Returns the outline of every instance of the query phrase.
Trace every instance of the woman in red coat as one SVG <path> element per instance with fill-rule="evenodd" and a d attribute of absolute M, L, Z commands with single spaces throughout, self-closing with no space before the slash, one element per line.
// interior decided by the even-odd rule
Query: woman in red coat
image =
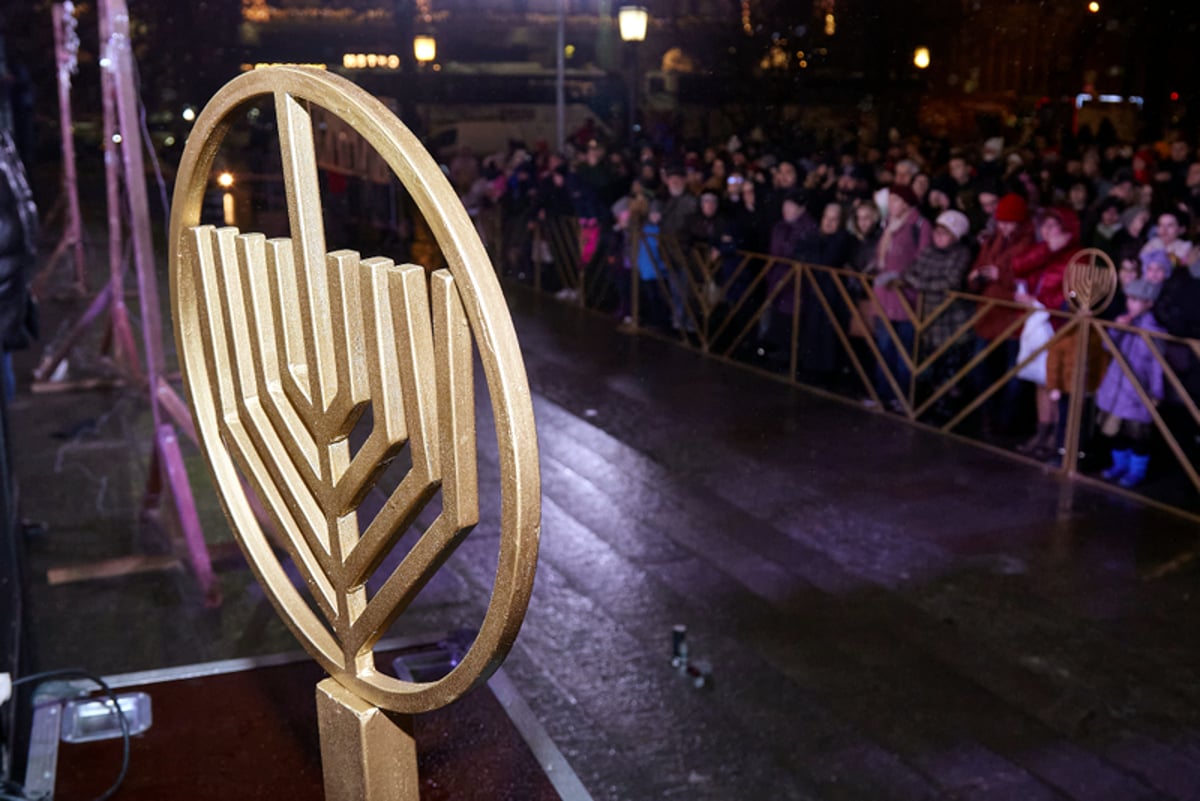
<path fill-rule="evenodd" d="M 1012 270 L 1018 282 L 1015 301 L 1028 305 L 1038 302 L 1046 309 L 1058 310 L 1064 308 L 1063 283 L 1067 265 L 1080 245 L 1080 225 L 1078 215 L 1068 208 L 1054 208 L 1047 211 L 1039 229 L 1040 241 L 1027 252 L 1013 259 Z M 1037 431 L 1031 439 L 1017 449 L 1022 452 L 1043 459 L 1053 455 L 1056 443 L 1057 405 L 1051 398 L 1049 389 L 1043 383 L 1037 386 Z M 1050 323 L 1056 331 L 1067 321 L 1063 318 L 1051 316 Z"/>
<path fill-rule="evenodd" d="M 1012 267 L 1013 261 L 1033 248 L 1036 243 L 1035 229 L 1029 218 L 1028 206 L 1024 198 L 1013 192 L 1001 197 L 996 206 L 994 230 L 982 240 L 980 252 L 967 278 L 968 290 L 987 298 L 1014 301 L 1016 282 Z M 998 347 L 972 372 L 976 393 L 982 393 L 1015 365 L 1018 351 L 1020 327 Z M 1019 380 L 1011 379 L 1005 387 L 990 398 L 983 407 L 984 436 L 989 432 L 1008 433 L 1020 388 Z M 987 311 L 975 325 L 975 355 L 983 351 L 1020 317 L 1020 311 L 1006 306 L 995 306 Z"/>

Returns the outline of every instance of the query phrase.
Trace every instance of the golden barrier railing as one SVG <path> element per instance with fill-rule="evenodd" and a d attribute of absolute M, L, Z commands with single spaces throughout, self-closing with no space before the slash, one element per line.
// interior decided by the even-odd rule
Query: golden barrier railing
<path fill-rule="evenodd" d="M 1080 443 L 1094 424 L 1087 412 L 1088 385 L 1095 382 L 1093 352 L 1101 347 L 1132 382 L 1130 365 L 1112 355 L 1114 331 L 1133 334 L 1148 342 L 1174 395 L 1175 422 L 1200 428 L 1196 399 L 1188 395 L 1181 376 L 1163 355 L 1166 348 L 1185 349 L 1200 361 L 1200 342 L 1135 329 L 1095 318 L 1107 295 L 1090 287 L 1088 301 L 1071 311 L 1045 310 L 1058 323 L 1052 338 L 982 384 L 975 379 L 988 361 L 998 358 L 1036 310 L 1021 304 L 951 290 L 932 308 L 918 292 L 913 303 L 899 293 L 904 320 L 889 321 L 870 278 L 852 270 L 805 263 L 752 252 L 715 253 L 706 247 L 689 249 L 676 239 L 632 232 L 623 244 L 627 277 L 609 263 L 614 236 L 602 230 L 589 262 L 582 264 L 583 240 L 579 220 L 569 215 L 532 219 L 529 257 L 534 287 L 543 291 L 548 278 L 557 288 L 569 289 L 568 300 L 582 307 L 608 309 L 616 281 L 630 281 L 629 310 L 633 329 L 668 335 L 711 356 L 735 361 L 829 394 L 806 379 L 802 319 L 816 313 L 857 385 L 850 389 L 882 409 L 885 395 L 896 400 L 896 412 L 913 423 L 1011 453 L 1013 449 L 982 441 L 967 430 L 969 421 L 1004 390 L 1028 364 L 1052 350 L 1073 348 L 1074 385 L 1068 390 L 1060 472 L 1092 482 L 1079 465 Z M 1147 407 L 1165 451 L 1177 462 L 1190 494 L 1165 501 L 1105 484 L 1115 491 L 1172 508 L 1200 520 L 1200 475 L 1193 445 L 1152 404 Z M 773 368 L 754 356 L 766 320 L 783 329 L 783 358 Z M 1006 310 L 1012 315 L 997 336 L 975 348 L 974 326 L 991 312 Z M 939 347 L 927 347 L 925 334 L 957 310 L 961 317 Z M 649 286 L 667 309 L 668 321 L 648 320 L 644 303 Z M 939 365 L 956 348 L 965 350 L 970 349 L 950 373 L 938 375 Z M 1094 255 L 1090 264 L 1080 261 L 1076 282 L 1095 282 L 1098 274 Z M 640 279 L 642 259 L 652 266 L 653 278 Z M 880 345 L 895 352 L 895 366 L 889 366 Z M 903 335 L 897 323 L 912 325 L 911 343 Z M 1144 403 L 1152 398 L 1139 382 L 1136 390 Z"/>
<path fill-rule="evenodd" d="M 1149 391 L 1117 346 L 1117 332 L 1142 339 L 1163 373 L 1163 386 L 1171 388 L 1176 421 L 1200 432 L 1200 409 L 1166 354 L 1167 348 L 1186 349 L 1200 362 L 1200 342 L 1099 319 L 1096 315 L 1110 302 L 1117 275 L 1096 251 L 1079 251 L 1069 265 L 1064 285 L 1073 310 L 1044 310 L 1014 302 L 947 290 L 938 304 L 925 309 L 924 295 L 896 293 L 904 320 L 889 320 L 872 279 L 857 272 L 742 251 L 723 255 L 704 248 L 686 248 L 672 238 L 649 235 L 630 238 L 632 322 L 638 329 L 667 331 L 665 321 L 644 321 L 642 303 L 650 288 L 668 306 L 673 332 L 681 343 L 720 358 L 761 363 L 760 343 L 765 319 L 783 331 L 786 360 L 777 360 L 774 374 L 804 385 L 805 317 L 811 330 L 813 316 L 839 350 L 837 357 L 857 384 L 853 388 L 875 407 L 883 408 L 886 395 L 895 411 L 909 421 L 954 436 L 974 439 L 965 425 L 1037 359 L 1052 352 L 1070 361 L 1072 382 L 1061 390 L 1067 399 L 1059 471 L 1091 481 L 1080 469 L 1080 445 L 1095 423 L 1088 413 L 1091 386 L 1099 385 L 1098 370 L 1119 369 L 1143 403 L 1166 452 L 1172 455 L 1189 489 L 1187 497 L 1158 498 L 1106 484 L 1118 492 L 1129 493 L 1200 519 L 1200 476 L 1195 463 L 1195 445 L 1169 424 Z M 1004 353 L 1006 368 L 980 381 L 981 370 L 1019 335 L 1034 312 L 1044 312 L 1053 323 L 1053 335 L 1014 361 Z M 979 321 L 997 310 L 1008 317 L 992 340 L 981 340 L 973 333 Z M 937 345 L 930 346 L 926 333 L 941 324 L 945 333 Z M 641 278 L 641 266 L 649 265 L 653 278 Z M 903 323 L 911 327 L 911 341 L 902 333 Z M 891 363 L 883 352 L 886 347 L 895 354 Z"/>
<path fill-rule="evenodd" d="M 609 241 L 605 232 L 598 230 L 592 232 L 594 239 L 589 258 L 584 260 L 584 230 L 577 218 L 563 215 L 550 215 L 535 220 L 532 242 L 533 281 L 536 289 L 543 290 L 543 270 L 546 265 L 541 256 L 550 256 L 550 268 L 558 286 L 571 292 L 570 299 L 581 306 L 595 306 L 603 302 L 613 290 L 613 275 L 605 267 L 605 261 L 609 254 Z"/>

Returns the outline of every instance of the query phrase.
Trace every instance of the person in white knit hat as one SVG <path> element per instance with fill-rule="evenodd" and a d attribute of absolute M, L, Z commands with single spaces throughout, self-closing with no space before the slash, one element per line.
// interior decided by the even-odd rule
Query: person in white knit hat
<path fill-rule="evenodd" d="M 947 210 L 938 215 L 932 237 L 931 245 L 919 254 L 911 269 L 904 275 L 904 283 L 921 293 L 919 307 L 923 319 L 930 320 L 921 340 L 921 359 L 948 344 L 947 350 L 934 364 L 926 377 L 938 385 L 949 379 L 964 363 L 967 339 L 962 336 L 954 338 L 972 314 L 971 305 L 957 300 L 939 312 L 950 291 L 962 290 L 971 261 L 971 252 L 966 238 L 970 229 L 970 221 L 964 213 L 956 210 Z M 949 406 L 940 412 L 950 413 Z M 947 404 L 951 402 L 951 396 L 947 396 Z"/>

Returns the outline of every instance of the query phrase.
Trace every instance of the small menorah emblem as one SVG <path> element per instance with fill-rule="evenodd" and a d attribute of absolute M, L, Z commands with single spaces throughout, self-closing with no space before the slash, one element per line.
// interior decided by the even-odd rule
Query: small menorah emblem
<path fill-rule="evenodd" d="M 1110 257 L 1098 248 L 1084 248 L 1073 254 L 1066 267 L 1064 274 L 1064 294 L 1076 310 L 1091 314 L 1098 314 L 1108 306 L 1114 296 L 1118 282 L 1117 272 Z"/>
<path fill-rule="evenodd" d="M 415 798 L 415 762 L 387 749 L 412 748 L 408 733 L 380 722 L 377 707 L 397 713 L 425 712 L 456 699 L 498 667 L 517 634 L 531 592 L 539 535 L 540 493 L 531 400 L 512 323 L 488 258 L 464 209 L 440 170 L 412 134 L 378 100 L 339 76 L 295 66 L 249 72 L 225 85 L 198 117 L 178 172 L 170 232 L 172 295 L 178 349 L 202 447 L 240 544 L 277 609 L 303 644 L 339 684 L 322 683 L 319 693 L 327 798 Z M 479 520 L 476 460 L 473 343 L 477 341 L 496 425 L 503 488 L 496 588 L 474 644 L 450 674 L 432 683 L 405 682 L 376 671 L 371 648 Z M 423 267 L 347 251 L 326 253 L 309 103 L 319 105 L 356 128 L 402 180 L 434 232 L 450 266 L 427 277 Z M 207 176 L 237 107 L 262 94 L 275 97 L 292 237 L 279 239 L 197 224 Z M 376 592 L 368 595 L 366 582 L 439 489 L 441 511 Z M 407 445 L 412 466 L 369 524 L 359 520 L 359 505 L 392 460 Z M 290 579 L 273 550 L 283 547 L 304 580 L 311 605 Z M 271 517 L 273 538 L 257 521 L 243 480 Z M 369 407 L 371 427 L 356 452 L 348 437 Z"/>

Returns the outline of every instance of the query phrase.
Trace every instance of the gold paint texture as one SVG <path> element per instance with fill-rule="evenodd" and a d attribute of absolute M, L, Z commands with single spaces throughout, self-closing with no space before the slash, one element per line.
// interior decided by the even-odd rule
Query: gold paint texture
<path fill-rule="evenodd" d="M 540 528 L 540 483 L 531 399 L 515 332 L 491 264 L 465 211 L 443 174 L 415 137 L 376 99 L 338 75 L 297 67 L 274 67 L 243 74 L 221 89 L 196 120 L 177 177 L 170 231 L 171 288 L 177 347 L 201 445 L 236 536 L 276 608 L 305 647 L 343 687 L 374 705 L 399 713 L 423 712 L 451 702 L 488 677 L 506 655 L 520 627 L 532 588 Z M 412 684 L 377 672 L 370 650 L 479 520 L 473 349 L 477 345 L 496 423 L 502 486 L 499 555 L 495 586 L 476 641 L 455 670 L 437 682 Z M 364 136 L 411 193 L 446 256 L 447 267 L 428 276 L 422 267 L 344 250 L 326 253 L 310 110 L 313 105 L 338 116 Z M 261 234 L 199 224 L 200 207 L 213 161 L 239 107 L 260 95 L 272 97 L 277 109 L 291 237 L 268 240 Z M 439 490 L 442 510 L 370 598 L 364 584 Z M 413 466 L 362 531 L 357 508 L 393 459 L 407 445 Z M 281 565 L 273 546 L 283 548 L 306 583 L 311 606 Z M 352 454 L 348 436 L 369 408 L 372 426 L 363 445 Z M 273 522 L 269 535 L 255 518 L 243 478 Z"/>
<path fill-rule="evenodd" d="M 321 753 L 326 801 L 420 801 L 418 774 L 412 768 L 417 762 L 412 717 L 386 712 L 363 701 L 333 679 L 327 679 L 317 684 L 316 697 L 321 738 Z"/>
<path fill-rule="evenodd" d="M 1102 250 L 1095 248 L 1085 248 L 1074 253 L 1068 263 L 1064 275 L 1064 294 L 1075 309 L 1088 314 L 1099 314 L 1110 304 L 1115 294 L 1118 283 L 1117 271 L 1110 257 Z"/>

